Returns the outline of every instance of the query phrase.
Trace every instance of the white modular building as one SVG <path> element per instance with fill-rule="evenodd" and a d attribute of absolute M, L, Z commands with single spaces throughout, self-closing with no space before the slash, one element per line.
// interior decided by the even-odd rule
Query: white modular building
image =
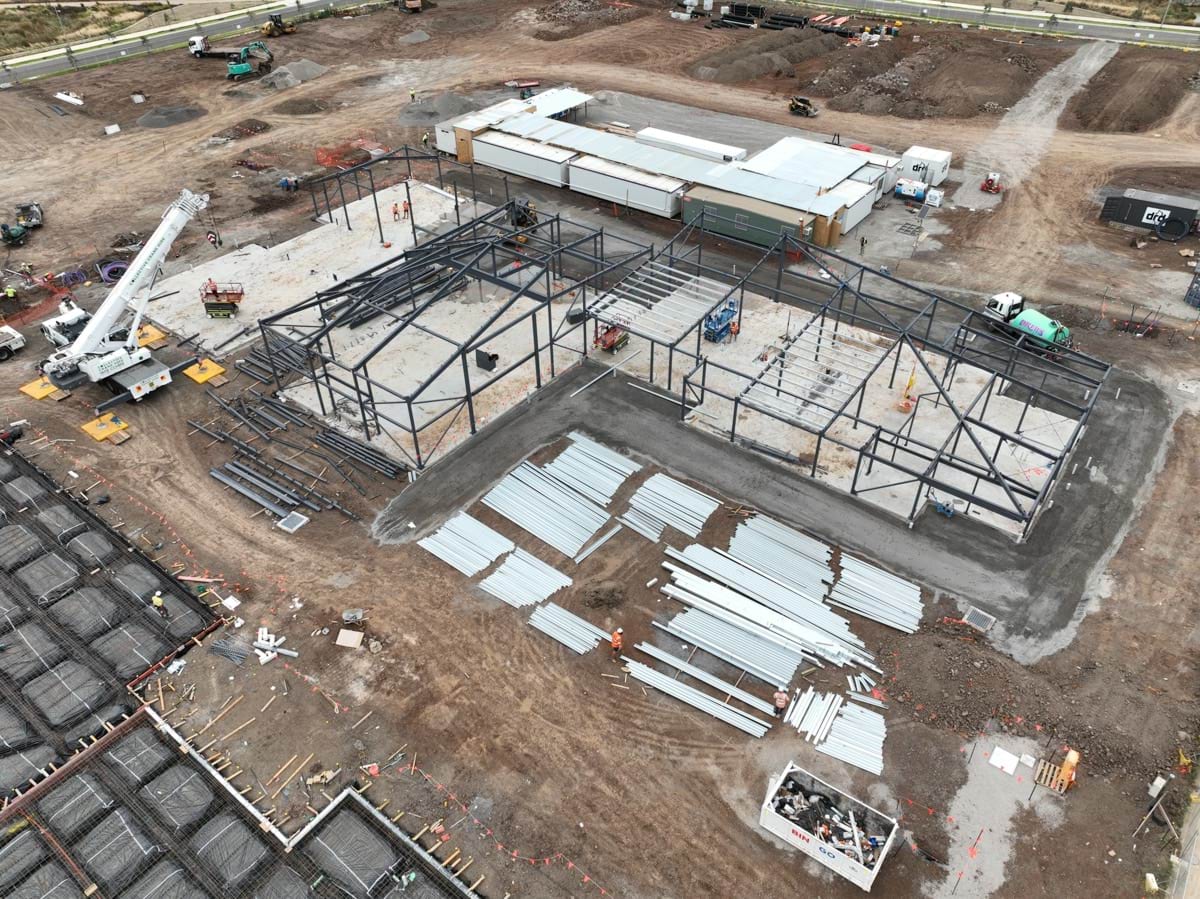
<path fill-rule="evenodd" d="M 474 137 L 472 141 L 472 154 L 475 162 L 558 187 L 568 185 L 568 163 L 577 155 L 574 151 L 553 146 L 496 131 L 489 130 Z"/>
<path fill-rule="evenodd" d="M 746 149 L 651 127 L 647 127 L 636 132 L 635 138 L 638 142 L 646 145 L 674 151 L 717 162 L 731 162 L 743 160 L 748 156 Z"/>
<path fill-rule="evenodd" d="M 902 156 L 901 177 L 922 181 L 932 186 L 940 185 L 948 176 L 952 157 L 951 151 L 941 150 L 918 146 L 911 146 Z"/>
<path fill-rule="evenodd" d="M 457 157 L 461 162 L 468 163 L 472 161 L 472 140 L 474 136 L 516 115 L 527 113 L 552 118 L 559 118 L 586 106 L 593 97 L 570 87 L 561 87 L 547 90 L 526 99 L 510 98 L 488 107 L 453 118 L 437 124 L 434 130 L 435 145 L 437 150 Z"/>
<path fill-rule="evenodd" d="M 670 218 L 679 214 L 682 197 L 688 186 L 686 182 L 662 175 L 651 174 L 628 166 L 591 156 L 584 155 L 573 158 L 569 165 L 570 188 L 578 192 L 653 214 Z"/>

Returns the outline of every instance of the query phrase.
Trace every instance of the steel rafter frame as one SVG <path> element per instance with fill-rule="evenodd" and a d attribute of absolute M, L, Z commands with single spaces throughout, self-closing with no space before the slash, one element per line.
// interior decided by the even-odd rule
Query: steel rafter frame
<path fill-rule="evenodd" d="M 662 318 L 675 327 L 675 339 L 649 327 L 640 327 L 638 320 L 621 318 L 610 314 L 603 295 L 587 308 L 587 314 L 593 323 L 593 335 L 598 335 L 602 326 L 615 325 L 650 343 L 649 382 L 655 384 L 656 351 L 665 350 L 667 354 L 667 390 L 673 391 L 675 356 L 680 355 L 695 362 L 702 358 L 703 325 L 706 318 L 736 296 L 738 305 L 738 325 L 740 329 L 746 289 L 760 268 L 770 260 L 770 253 L 764 254 L 740 276 L 703 262 L 704 235 L 710 234 L 692 222 L 682 229 L 656 253 L 609 288 L 608 294 L 636 301 L 652 315 L 662 299 L 637 287 L 638 277 L 656 267 L 669 269 L 696 283 L 706 279 L 722 290 L 709 294 L 711 300 L 698 315 L 686 318 L 665 314 Z M 694 333 L 695 339 L 695 352 L 685 349 L 682 345 Z"/>
<path fill-rule="evenodd" d="M 583 312 L 574 323 L 567 312 L 556 326 L 554 305 L 564 301 L 586 312 L 589 290 L 598 294 L 653 254 L 653 248 L 556 216 L 542 216 L 536 224 L 515 226 L 517 203 L 512 200 L 284 310 L 260 321 L 260 329 L 277 387 L 281 390 L 295 382 L 306 382 L 314 388 L 321 415 L 332 415 L 339 400 L 348 400 L 366 440 L 390 439 L 384 449 L 399 451 L 418 470 L 427 466 L 465 410 L 471 435 L 477 431 L 476 400 L 482 392 L 522 366 L 533 363 L 537 390 L 543 386 L 543 358 L 553 379 L 560 369 L 556 349 L 581 359 L 589 353 Z M 407 393 L 371 375 L 370 363 L 397 338 L 411 330 L 443 342 L 447 349 L 446 358 Z M 460 287 L 469 282 L 487 283 L 508 292 L 498 308 L 464 340 L 454 340 L 422 321 L 422 314 Z M 481 384 L 472 384 L 470 361 L 474 352 L 514 328 L 529 328 L 532 348 Z M 387 317 L 392 320 L 366 352 L 351 362 L 339 358 L 332 339 L 333 332 L 362 318 Z M 448 396 L 426 395 L 429 388 L 455 365 L 461 369 L 461 389 Z M 411 438 L 411 449 L 397 440 L 387 426 Z M 519 314 L 507 322 L 501 320 L 519 306 Z M 432 284 L 427 280 L 431 270 L 440 274 Z M 580 331 L 577 345 L 571 337 Z"/>
<path fill-rule="evenodd" d="M 915 483 L 914 501 L 906 519 L 911 527 L 935 491 L 1020 524 L 1019 541 L 1024 541 L 1051 500 L 1054 485 L 1083 434 L 1112 366 L 1075 349 L 1044 350 L 1025 335 L 1014 340 L 996 335 L 988 319 L 974 308 L 784 233 L 767 248 L 704 229 L 720 217 L 704 212 L 678 234 L 668 248 L 693 243 L 687 255 L 702 259 L 706 234 L 761 254 L 737 288 L 813 312 L 799 332 L 787 338 L 755 376 L 707 360 L 697 351 L 678 395 L 681 419 L 712 394 L 732 403 L 729 438 L 810 469 L 816 477 L 822 446 L 830 442 L 858 454 L 851 495 L 900 484 Z M 856 371 L 857 385 L 828 400 L 795 391 L 782 376 L 793 348 L 817 349 L 812 367 L 822 369 L 820 348 L 847 341 L 842 326 L 868 329 L 888 339 L 873 363 Z M 882 427 L 861 417 L 866 387 L 890 358 L 889 388 L 893 388 L 905 350 L 935 387 L 917 400 L 905 425 L 898 430 Z M 737 434 L 742 406 L 813 434 L 817 439 L 812 460 L 802 460 Z M 1028 411 L 1037 407 L 1075 420 L 1069 436 L 1060 447 L 1045 446 L 1022 432 Z M 1038 456 L 1048 473 L 1040 488 L 1002 471 L 996 461 L 1004 447 Z M 955 421 L 939 445 L 913 437 L 913 426 L 923 404 L 949 410 Z M 962 406 L 949 394 L 960 363 L 986 371 L 984 386 Z M 1023 404 L 1015 431 L 987 421 L 988 405 L 997 394 Z M 798 410 L 812 406 L 824 423 L 809 421 L 753 397 L 767 391 L 795 404 Z M 841 421 L 871 429 L 865 442 L 853 444 L 829 432 Z M 707 383 L 709 367 L 743 381 L 741 388 L 724 394 Z M 900 479 L 890 485 L 862 485 L 876 464 L 896 472 Z M 938 372 L 921 353 L 932 350 L 947 360 Z M 971 479 L 971 489 L 946 480 L 952 473 Z"/>

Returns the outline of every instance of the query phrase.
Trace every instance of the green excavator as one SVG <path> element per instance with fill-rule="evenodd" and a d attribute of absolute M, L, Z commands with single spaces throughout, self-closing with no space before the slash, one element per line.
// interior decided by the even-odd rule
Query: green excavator
<path fill-rule="evenodd" d="M 228 57 L 227 66 L 227 79 L 236 81 L 240 81 L 252 77 L 265 75 L 271 71 L 273 59 L 273 54 L 263 41 L 254 41 Z"/>

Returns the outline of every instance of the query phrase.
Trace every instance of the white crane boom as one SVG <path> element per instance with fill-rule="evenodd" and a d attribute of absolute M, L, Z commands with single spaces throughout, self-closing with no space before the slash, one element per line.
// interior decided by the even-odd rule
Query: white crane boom
<path fill-rule="evenodd" d="M 57 382 L 82 372 L 92 381 L 99 381 L 150 360 L 150 351 L 138 346 L 137 332 L 149 301 L 149 291 L 137 295 L 152 284 L 175 239 L 191 219 L 208 206 L 208 194 L 195 194 L 185 188 L 165 212 L 160 223 L 99 308 L 73 342 L 64 349 L 52 354 L 42 366 L 44 372 Z M 127 329 L 118 329 L 118 322 L 131 310 L 133 315 Z M 140 393 L 169 382 L 169 374 L 158 383 L 135 392 L 135 398 L 140 398 Z"/>

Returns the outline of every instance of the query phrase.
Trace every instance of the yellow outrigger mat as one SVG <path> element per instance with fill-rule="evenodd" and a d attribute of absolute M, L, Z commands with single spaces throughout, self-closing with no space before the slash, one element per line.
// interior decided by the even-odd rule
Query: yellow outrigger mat
<path fill-rule="evenodd" d="M 46 398 L 55 392 L 58 389 L 47 377 L 43 376 L 22 386 L 18 389 L 24 394 L 38 400 Z"/>
<path fill-rule="evenodd" d="M 138 330 L 137 335 L 139 348 L 167 339 L 166 333 L 162 331 L 152 324 L 146 322 Z"/>
<path fill-rule="evenodd" d="M 82 429 L 90 436 L 97 441 L 103 441 L 120 432 L 126 430 L 129 426 L 127 422 L 110 412 L 82 425 Z"/>
<path fill-rule="evenodd" d="M 226 369 L 210 359 L 202 358 L 200 361 L 184 369 L 182 373 L 198 384 L 204 384 L 225 373 Z"/>

